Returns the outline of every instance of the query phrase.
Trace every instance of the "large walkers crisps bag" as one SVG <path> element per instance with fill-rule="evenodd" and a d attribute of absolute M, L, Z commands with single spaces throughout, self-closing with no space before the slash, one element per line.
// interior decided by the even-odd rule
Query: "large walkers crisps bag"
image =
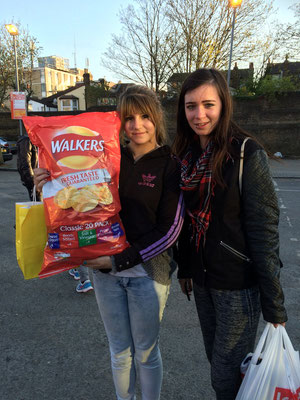
<path fill-rule="evenodd" d="M 48 241 L 44 254 L 43 266 L 39 276 L 44 277 L 78 266 L 86 259 L 92 259 L 99 256 L 116 254 L 126 248 L 127 244 L 122 224 L 118 214 L 120 210 L 120 202 L 118 192 L 120 161 L 120 152 L 119 137 L 120 121 L 117 112 L 99 113 L 95 112 L 71 116 L 43 117 L 24 117 L 23 121 L 32 143 L 38 146 L 39 152 L 39 167 L 48 169 L 51 175 L 48 182 L 43 187 L 43 196 L 48 237 Z"/>

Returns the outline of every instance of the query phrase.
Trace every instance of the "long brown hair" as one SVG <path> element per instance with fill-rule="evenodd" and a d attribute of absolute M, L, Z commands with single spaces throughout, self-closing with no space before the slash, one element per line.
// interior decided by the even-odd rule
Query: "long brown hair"
<path fill-rule="evenodd" d="M 147 114 L 155 127 L 156 139 L 158 145 L 164 145 L 167 141 L 166 128 L 164 116 L 161 104 L 157 95 L 150 89 L 144 86 L 138 85 L 133 85 L 128 87 L 120 97 L 118 107 L 121 120 L 120 139 L 123 145 L 125 141 L 125 136 L 124 127 L 127 116 L 137 113 L 142 114 Z"/>
<path fill-rule="evenodd" d="M 252 136 L 246 133 L 234 123 L 232 119 L 233 109 L 232 101 L 228 85 L 222 73 L 215 69 L 209 69 L 203 68 L 195 71 L 189 75 L 183 83 L 178 103 L 177 118 L 177 131 L 173 146 L 174 153 L 180 158 L 184 156 L 190 146 L 199 144 L 199 138 L 195 139 L 195 133 L 189 125 L 185 113 L 185 97 L 186 93 L 195 89 L 203 85 L 211 85 L 216 88 L 222 104 L 220 119 L 211 134 L 211 138 L 214 143 L 213 166 L 213 176 L 217 183 L 223 185 L 222 172 L 222 165 L 224 161 L 231 152 L 231 141 L 233 136 L 238 137 Z"/>

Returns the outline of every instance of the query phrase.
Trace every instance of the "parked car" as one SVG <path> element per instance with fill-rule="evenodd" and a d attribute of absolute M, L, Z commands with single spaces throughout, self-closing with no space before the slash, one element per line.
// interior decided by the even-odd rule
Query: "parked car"
<path fill-rule="evenodd" d="M 0 143 L 5 145 L 5 143 L 7 143 L 11 153 L 14 154 L 18 153 L 17 152 L 17 141 L 13 140 L 6 139 L 5 137 L 0 137 Z"/>
<path fill-rule="evenodd" d="M 0 141 L 0 146 L 3 158 L 3 161 L 7 161 L 12 160 L 13 156 L 13 155 L 10 151 L 8 146 L 3 145 L 1 139 Z"/>
<path fill-rule="evenodd" d="M 4 148 L 8 150 L 7 152 L 10 153 L 9 145 L 7 140 L 1 137 L 0 138 L 0 145 L 4 147 Z"/>

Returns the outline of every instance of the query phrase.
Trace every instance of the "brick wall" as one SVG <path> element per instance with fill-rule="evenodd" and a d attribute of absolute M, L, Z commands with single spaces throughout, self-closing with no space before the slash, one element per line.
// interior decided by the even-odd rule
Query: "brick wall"
<path fill-rule="evenodd" d="M 257 138 L 269 150 L 273 153 L 280 151 L 285 157 L 300 157 L 300 92 L 291 92 L 275 102 L 268 102 L 265 98 L 255 99 L 251 99 L 247 98 L 234 100 L 234 119 L 239 125 Z M 166 112 L 168 131 L 172 141 L 174 137 L 176 129 L 176 121 L 177 99 L 163 100 L 163 105 Z"/>
<path fill-rule="evenodd" d="M 237 123 L 255 136 L 273 153 L 279 151 L 286 157 L 300 157 L 300 92 L 292 92 L 287 95 L 282 97 L 275 102 L 270 103 L 265 99 L 242 99 L 234 100 L 234 118 Z M 18 121 L 11 120 L 10 113 L 0 113 L 0 135 L 12 139 L 18 138 Z M 176 129 L 176 117 L 177 99 L 163 100 L 163 106 L 166 112 L 167 126 L 171 141 L 173 140 Z M 29 113 L 29 115 L 54 116 L 57 115 L 74 115 L 81 112 L 65 112 Z M 98 106 L 89 111 L 101 111 L 103 112 L 115 110 L 115 106 Z"/>

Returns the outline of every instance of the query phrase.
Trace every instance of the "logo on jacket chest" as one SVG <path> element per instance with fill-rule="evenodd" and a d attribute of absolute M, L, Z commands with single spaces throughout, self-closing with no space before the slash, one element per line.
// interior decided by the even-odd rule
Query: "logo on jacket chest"
<path fill-rule="evenodd" d="M 157 176 L 152 176 L 149 172 L 148 175 L 144 174 L 142 174 L 142 179 L 143 181 L 138 182 L 138 185 L 152 187 L 152 189 L 155 185 L 155 183 L 152 183 L 156 177 Z"/>

